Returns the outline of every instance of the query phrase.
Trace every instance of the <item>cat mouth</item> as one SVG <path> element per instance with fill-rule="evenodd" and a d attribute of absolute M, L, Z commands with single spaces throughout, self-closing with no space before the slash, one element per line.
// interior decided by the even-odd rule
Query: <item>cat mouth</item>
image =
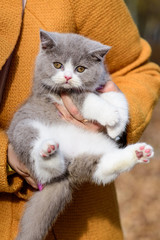
<path fill-rule="evenodd" d="M 64 82 L 60 87 L 61 87 L 65 89 L 73 88 L 74 86 L 68 81 Z"/>
<path fill-rule="evenodd" d="M 71 82 L 67 81 L 63 83 L 63 86 L 72 86 Z"/>
<path fill-rule="evenodd" d="M 71 87 L 75 87 L 74 84 L 71 79 L 65 79 L 63 83 L 62 82 L 63 87 L 68 87 L 66 88 Z"/>
<path fill-rule="evenodd" d="M 69 90 L 82 91 L 82 88 L 80 86 L 76 86 L 70 82 L 66 82 L 62 84 L 60 88 L 65 90 Z"/>

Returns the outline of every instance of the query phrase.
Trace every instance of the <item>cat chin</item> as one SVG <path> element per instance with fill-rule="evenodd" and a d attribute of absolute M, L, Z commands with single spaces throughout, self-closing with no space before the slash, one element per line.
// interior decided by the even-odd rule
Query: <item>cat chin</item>
<path fill-rule="evenodd" d="M 77 92 L 81 92 L 84 90 L 82 88 L 76 87 L 69 84 L 66 84 L 62 86 L 57 89 L 59 92 L 69 92 L 73 91 Z"/>
<path fill-rule="evenodd" d="M 72 89 L 74 87 L 69 83 L 64 83 L 62 87 L 62 88 L 67 89 Z"/>

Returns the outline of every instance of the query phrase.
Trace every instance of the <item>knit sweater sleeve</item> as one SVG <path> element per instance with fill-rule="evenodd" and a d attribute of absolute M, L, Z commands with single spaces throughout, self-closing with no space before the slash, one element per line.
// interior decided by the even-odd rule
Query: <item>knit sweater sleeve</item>
<path fill-rule="evenodd" d="M 22 1 L 20 0 L 9 1 L 5 0 L 1 0 L 0 3 L 0 71 L 3 66 L 13 50 L 17 41 L 20 31 L 21 24 L 22 18 Z"/>
<path fill-rule="evenodd" d="M 152 111 L 160 93 L 160 69 L 156 64 L 147 62 L 152 52 L 151 51 L 150 47 L 146 41 L 140 38 L 138 31 L 133 21 L 127 8 L 122 0 L 103 0 L 99 1 L 95 0 L 91 1 L 87 0 L 86 1 L 80 0 L 70 0 L 74 15 L 78 33 L 113 47 L 107 55 L 106 61 L 113 80 L 125 94 L 129 103 L 130 121 L 128 129 L 128 142 L 134 142 L 138 140 L 151 117 Z"/>
<path fill-rule="evenodd" d="M 138 141 L 144 130 L 151 118 L 154 106 L 157 101 L 160 94 L 160 70 L 159 66 L 151 62 L 145 62 L 149 57 L 151 53 L 151 49 L 147 42 L 142 39 L 141 42 L 142 49 L 139 56 L 133 63 L 112 75 L 113 80 L 125 94 L 129 104 L 130 122 L 128 129 L 128 142 L 133 143 Z"/>
<path fill-rule="evenodd" d="M 18 192 L 22 186 L 22 181 L 16 174 L 9 179 L 8 180 L 7 171 L 7 155 L 8 143 L 8 139 L 6 134 L 1 128 L 0 131 L 0 192 L 7 192 L 9 193 L 14 192 Z"/>
<path fill-rule="evenodd" d="M 20 0 L 16 1 L 18 0 L 10 1 L 9 1 L 4 0 L 0 1 L 0 24 L 1 28 L 0 35 L 0 70 L 1 70 L 7 60 L 15 47 L 20 31 L 22 19 L 22 1 Z M 22 185 L 22 183 L 21 179 L 17 177 L 17 175 L 8 178 L 7 173 L 7 158 L 8 140 L 7 136 L 3 128 L 0 128 L 0 192 L 15 192 L 19 190 Z M 2 80 L 1 78 L 0 81 Z"/>

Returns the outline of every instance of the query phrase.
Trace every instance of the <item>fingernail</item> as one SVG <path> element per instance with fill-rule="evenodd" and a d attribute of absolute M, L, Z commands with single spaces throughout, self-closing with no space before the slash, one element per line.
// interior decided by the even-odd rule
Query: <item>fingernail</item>
<path fill-rule="evenodd" d="M 58 113 L 59 117 L 62 117 L 63 116 L 61 112 L 59 110 Z"/>
<path fill-rule="evenodd" d="M 38 183 L 38 187 L 39 191 L 42 191 L 44 187 L 45 186 L 40 183 Z"/>

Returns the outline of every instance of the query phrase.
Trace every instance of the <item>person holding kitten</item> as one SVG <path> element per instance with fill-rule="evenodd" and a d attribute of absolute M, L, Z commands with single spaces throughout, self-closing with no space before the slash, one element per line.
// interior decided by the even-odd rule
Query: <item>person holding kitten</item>
<path fill-rule="evenodd" d="M 65 32 L 71 32 L 80 34 L 108 45 L 112 46 L 112 50 L 108 54 L 106 60 L 113 81 L 116 85 L 110 82 L 101 91 L 119 91 L 119 89 L 124 93 L 129 103 L 130 121 L 127 133 L 127 139 L 128 143 L 133 143 L 137 141 L 148 123 L 152 114 L 153 106 L 158 99 L 160 87 L 160 69 L 156 64 L 147 62 L 151 51 L 146 41 L 140 38 L 137 30 L 125 6 L 123 1 L 88 1 L 47 1 L 47 5 L 44 1 L 27 0 L 23 18 L 23 25 L 21 21 L 21 1 L 14 1 L 8 4 L 8 1 L 2 1 L 3 8 L 0 19 L 3 30 L 0 39 L 2 48 L 0 61 L 1 71 L 1 76 L 4 80 L 4 64 L 15 47 L 12 58 L 9 72 L 5 82 L 1 104 L 0 122 L 1 130 L 0 150 L 1 166 L 0 189 L 1 194 L 0 223 L 1 238 L 6 240 L 15 238 L 25 201 L 32 194 L 32 190 L 24 183 L 23 178 L 33 187 L 37 189 L 37 184 L 31 177 L 28 171 L 19 161 L 15 155 L 11 145 L 8 145 L 8 141 L 5 131 L 8 127 L 14 113 L 22 102 L 28 97 L 31 88 L 34 62 L 39 49 L 39 29 L 42 28 L 48 31 Z M 74 194 L 72 203 L 58 219 L 56 223 L 46 239 L 79 239 L 83 240 L 92 239 L 123 239 L 119 217 L 114 185 L 113 183 L 104 187 L 93 185 L 86 183 L 79 188 Z M 68 97 L 63 94 L 62 98 L 66 107 L 65 109 L 58 105 L 57 107 L 65 119 L 95 131 L 99 131 L 99 126 L 86 122 Z M 11 172 L 9 168 L 6 171 L 7 161 L 7 148 L 8 150 L 8 161 L 10 165 L 18 174 Z M 142 106 L 143 98 L 145 101 Z M 12 8 L 12 14 L 9 13 Z M 6 21 L 2 21 L 4 17 Z"/>

